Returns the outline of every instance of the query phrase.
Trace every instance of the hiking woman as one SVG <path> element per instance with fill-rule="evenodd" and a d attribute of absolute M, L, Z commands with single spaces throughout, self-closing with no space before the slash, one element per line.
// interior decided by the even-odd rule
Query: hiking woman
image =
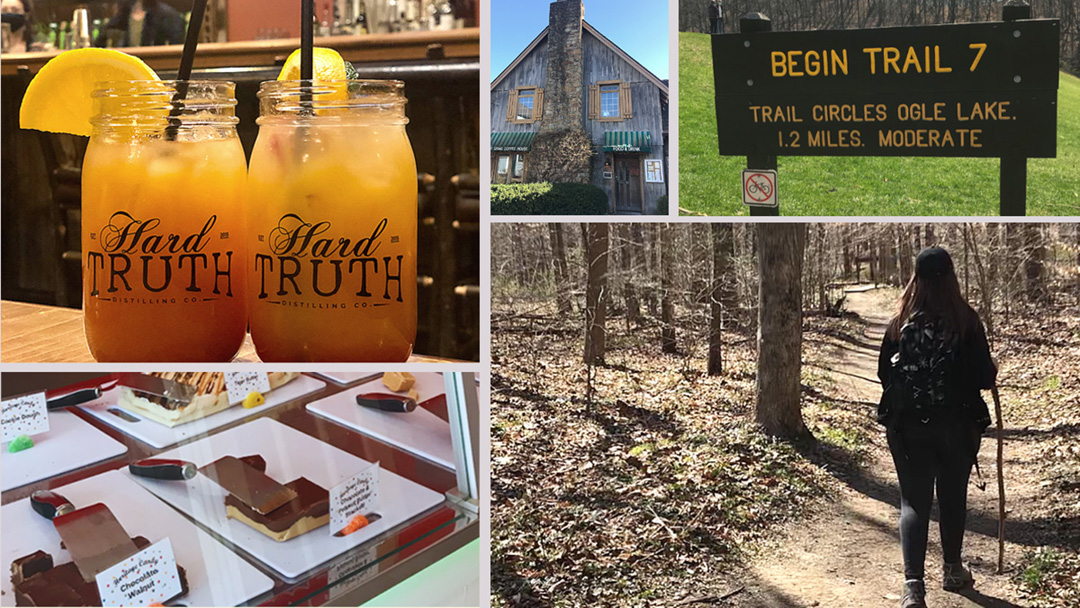
<path fill-rule="evenodd" d="M 944 566 L 941 586 L 947 591 L 960 591 L 974 586 L 973 574 L 962 564 L 961 553 L 967 510 L 967 487 L 982 433 L 990 423 L 990 414 L 979 390 L 994 387 L 997 370 L 992 359 L 981 319 L 962 296 L 950 255 L 943 249 L 935 247 L 922 250 L 916 258 L 915 272 L 906 287 L 898 311 L 887 327 L 879 357 L 878 374 L 884 389 L 878 411 L 878 421 L 886 427 L 888 442 L 899 480 L 901 496 L 900 537 L 905 576 L 901 608 L 925 608 L 924 568 L 931 508 L 936 484 L 940 515 L 939 523 Z"/>

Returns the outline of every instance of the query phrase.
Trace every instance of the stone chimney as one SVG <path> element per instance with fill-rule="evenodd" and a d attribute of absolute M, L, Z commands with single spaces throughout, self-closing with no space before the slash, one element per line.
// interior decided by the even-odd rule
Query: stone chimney
<path fill-rule="evenodd" d="M 583 128 L 583 69 L 582 36 L 583 0 L 557 0 L 550 5 L 549 27 L 547 41 L 547 56 L 545 98 L 545 113 L 541 131 Z"/>
<path fill-rule="evenodd" d="M 583 53 L 582 44 L 583 0 L 557 0 L 550 5 L 547 47 L 546 81 L 544 89 L 543 117 L 533 145 L 530 160 L 530 175 L 538 181 L 590 183 L 592 144 L 583 127 L 584 113 Z"/>

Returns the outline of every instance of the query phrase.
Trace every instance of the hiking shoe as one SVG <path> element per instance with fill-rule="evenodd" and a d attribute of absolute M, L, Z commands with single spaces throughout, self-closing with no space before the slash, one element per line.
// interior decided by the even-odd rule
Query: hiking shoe
<path fill-rule="evenodd" d="M 925 591 L 924 580 L 905 580 L 903 594 L 901 599 L 900 608 L 927 608 L 925 601 Z"/>
<path fill-rule="evenodd" d="M 961 591 L 973 587 L 975 582 L 971 571 L 961 563 L 949 564 L 951 563 L 944 563 L 943 572 L 942 586 L 944 590 L 952 592 Z"/>

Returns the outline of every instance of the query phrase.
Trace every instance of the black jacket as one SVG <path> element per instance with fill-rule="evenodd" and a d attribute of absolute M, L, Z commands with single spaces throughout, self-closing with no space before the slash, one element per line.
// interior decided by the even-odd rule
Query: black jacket
<path fill-rule="evenodd" d="M 949 402 L 955 403 L 965 418 L 971 422 L 980 434 L 991 422 L 989 410 L 980 393 L 980 389 L 989 389 L 995 386 L 997 369 L 992 359 L 984 327 L 976 317 L 973 329 L 968 332 L 957 347 L 954 363 L 946 378 L 949 388 Z M 880 351 L 878 363 L 878 375 L 883 387 L 883 393 L 878 406 L 878 422 L 890 428 L 897 419 L 890 387 L 892 371 L 892 358 L 899 350 L 899 343 L 886 333 Z"/>

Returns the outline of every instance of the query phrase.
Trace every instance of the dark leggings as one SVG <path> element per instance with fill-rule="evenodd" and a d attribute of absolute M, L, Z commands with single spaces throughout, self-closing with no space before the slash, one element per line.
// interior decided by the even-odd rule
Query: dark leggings
<path fill-rule="evenodd" d="M 925 422 L 917 420 L 901 420 L 895 429 L 887 432 L 888 442 L 897 472 L 901 494 L 900 538 L 906 579 L 923 579 L 931 508 L 936 484 L 940 516 L 939 524 L 944 562 L 960 563 L 966 516 L 967 485 L 977 450 L 977 436 L 967 421 L 956 419 L 944 419 Z"/>

